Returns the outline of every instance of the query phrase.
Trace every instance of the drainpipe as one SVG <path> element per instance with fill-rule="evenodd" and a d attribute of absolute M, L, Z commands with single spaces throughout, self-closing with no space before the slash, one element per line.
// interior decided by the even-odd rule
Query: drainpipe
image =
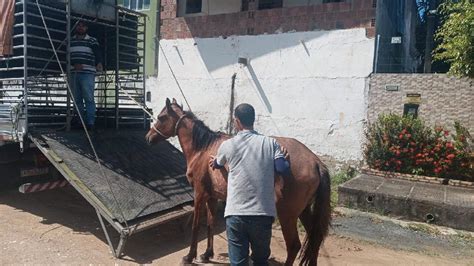
<path fill-rule="evenodd" d="M 227 126 L 227 134 L 231 135 L 233 132 L 233 114 L 235 102 L 235 86 L 236 74 L 235 72 L 232 76 L 231 91 L 230 99 L 229 112 L 229 118 Z"/>
<path fill-rule="evenodd" d="M 154 64 L 154 75 L 158 77 L 159 57 L 159 47 L 161 28 L 161 0 L 158 0 L 156 14 L 156 20 L 157 20 L 155 24 L 156 29 L 155 32 L 155 36 L 154 41 L 155 45 Z"/>

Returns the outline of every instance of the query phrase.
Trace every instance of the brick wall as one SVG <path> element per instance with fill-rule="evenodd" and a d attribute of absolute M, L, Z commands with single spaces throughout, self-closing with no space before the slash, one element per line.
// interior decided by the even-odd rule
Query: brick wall
<path fill-rule="evenodd" d="M 471 134 L 474 134 L 474 99 L 473 80 L 467 78 L 461 79 L 441 74 L 372 74 L 370 78 L 370 85 L 368 99 L 368 118 L 370 122 L 374 122 L 379 114 L 391 112 L 395 113 L 402 114 L 407 93 L 417 93 L 421 94 L 421 103 L 418 111 L 419 117 L 426 121 L 429 125 L 444 125 L 452 129 L 453 121 L 459 121 L 468 128 Z M 399 91 L 386 91 L 385 84 L 396 84 L 400 86 Z"/>
<path fill-rule="evenodd" d="M 374 25 L 375 17 L 375 9 L 374 0 L 354 0 L 345 2 L 321 4 L 317 5 L 260 10 L 256 10 L 255 2 L 249 3 L 249 11 L 226 14 L 213 15 L 189 17 L 177 17 L 177 0 L 162 0 L 161 25 L 161 39 L 176 39 L 197 37 L 201 38 L 236 35 L 257 35 L 267 33 L 298 31 L 324 30 L 358 28 L 367 28 L 367 37 L 373 37 L 375 33 Z"/>

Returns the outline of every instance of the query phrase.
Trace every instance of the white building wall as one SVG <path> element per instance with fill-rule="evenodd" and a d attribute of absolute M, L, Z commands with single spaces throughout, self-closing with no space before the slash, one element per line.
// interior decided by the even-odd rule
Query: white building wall
<path fill-rule="evenodd" d="M 366 117 L 366 80 L 372 69 L 374 41 L 366 37 L 365 29 L 303 32 L 250 36 L 233 36 L 225 39 L 221 38 L 162 40 L 161 44 L 175 74 L 194 113 L 208 124 L 211 129 L 225 131 L 229 118 L 231 76 L 237 72 L 235 91 L 236 104 L 246 102 L 255 106 L 257 114 L 256 129 L 265 134 L 292 137 L 296 138 L 305 144 L 317 154 L 330 156 L 339 161 L 362 160 L 362 152 L 363 130 Z M 166 97 L 175 97 L 180 101 L 184 101 L 162 54 L 160 54 L 158 78 L 150 78 L 147 82 L 147 87 L 152 93 L 151 107 L 158 113 L 163 107 Z M 237 63 L 239 57 L 249 58 L 249 66 L 245 67 Z"/>

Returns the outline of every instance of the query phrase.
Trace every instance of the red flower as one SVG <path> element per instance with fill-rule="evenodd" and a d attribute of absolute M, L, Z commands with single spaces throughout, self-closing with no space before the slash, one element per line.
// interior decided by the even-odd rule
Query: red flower
<path fill-rule="evenodd" d="M 411 134 L 407 134 L 407 136 L 406 134 L 407 138 L 411 138 Z"/>
<path fill-rule="evenodd" d="M 448 154 L 446 158 L 450 160 L 454 159 L 455 157 L 455 155 L 453 154 Z"/>
<path fill-rule="evenodd" d="M 444 136 L 447 136 L 445 137 L 449 136 L 449 130 L 444 130 Z"/>
<path fill-rule="evenodd" d="M 403 139 L 403 136 L 405 135 L 401 134 L 399 135 L 399 139 Z"/>

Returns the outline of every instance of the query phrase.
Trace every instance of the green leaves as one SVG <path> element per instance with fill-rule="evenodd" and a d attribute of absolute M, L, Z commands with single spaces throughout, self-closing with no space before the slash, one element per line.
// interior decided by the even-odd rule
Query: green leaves
<path fill-rule="evenodd" d="M 448 73 L 460 77 L 467 77 L 474 78 L 474 4 L 469 0 L 461 0 L 457 1 L 449 0 L 445 0 L 439 7 L 440 14 L 442 15 L 442 25 L 437 31 L 435 35 L 436 41 L 441 42 L 433 52 L 434 60 L 450 62 L 451 66 Z"/>
<path fill-rule="evenodd" d="M 434 130 L 424 124 L 422 120 L 408 116 L 404 117 L 394 114 L 383 114 L 379 116 L 377 121 L 369 126 L 366 132 L 366 138 L 367 140 L 364 152 L 366 162 L 372 168 L 387 171 L 394 171 L 403 173 L 444 177 L 465 180 L 473 180 L 474 176 L 474 170 L 471 166 L 472 151 L 473 141 L 467 129 L 460 124 L 456 122 L 454 134 L 440 126 L 435 127 Z"/>

